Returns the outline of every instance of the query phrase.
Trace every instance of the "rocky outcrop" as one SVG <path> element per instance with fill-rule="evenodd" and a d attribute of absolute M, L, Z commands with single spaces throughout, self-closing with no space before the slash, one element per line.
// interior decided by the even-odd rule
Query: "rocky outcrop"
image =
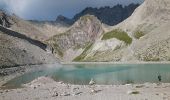
<path fill-rule="evenodd" d="M 81 17 L 68 31 L 59 35 L 57 35 L 51 38 L 48 42 L 51 46 L 55 48 L 55 52 L 59 54 L 60 56 L 64 56 L 64 51 L 65 53 L 68 49 L 72 49 L 77 50 L 81 48 L 85 48 L 87 45 L 92 43 L 100 36 L 103 31 L 101 23 L 95 16 L 90 15 L 86 15 L 86 16 Z"/>
<path fill-rule="evenodd" d="M 34 25 L 29 22 L 24 20 L 13 14 L 6 14 L 6 12 L 2 11 L 0 11 L 0 24 L 5 27 L 9 28 L 14 31 L 17 32 L 18 32 L 31 38 L 34 39 L 41 41 L 45 40 L 47 37 L 44 35 L 47 34 L 40 31 L 42 30 L 37 29 Z"/>
<path fill-rule="evenodd" d="M 11 24 L 9 21 L 8 16 L 2 11 L 0 11 L 0 25 L 2 25 L 4 27 L 8 27 L 9 28 Z"/>
<path fill-rule="evenodd" d="M 42 32 L 42 34 L 46 37 L 41 40 L 44 40 L 42 41 L 47 40 L 53 36 L 58 34 L 63 33 L 67 31 L 71 25 L 65 22 L 66 21 L 60 21 L 62 20 L 58 21 L 40 21 L 33 20 L 29 21 L 35 28 Z"/>
<path fill-rule="evenodd" d="M 6 12 L 2 11 L 0 11 L 0 25 L 4 27 L 9 28 L 14 31 L 17 32 L 22 33 L 20 34 L 26 35 L 26 36 L 36 40 L 43 41 L 47 40 L 48 39 L 52 36 L 55 35 L 53 34 L 55 33 L 50 31 L 49 33 L 49 30 L 53 30 L 52 29 L 57 31 L 58 29 L 59 31 L 62 30 L 60 29 L 65 30 L 65 28 L 62 29 L 62 28 L 58 28 L 58 26 L 57 25 L 53 25 L 51 22 L 51 24 L 47 24 L 47 26 L 45 23 L 45 27 L 42 27 L 45 29 L 43 29 L 40 27 L 38 27 L 42 25 L 43 24 L 38 25 L 33 23 L 29 21 L 24 20 L 20 18 L 14 14 L 7 14 Z M 65 26 L 61 26 L 59 27 L 63 27 Z M 56 32 L 55 34 L 57 34 Z"/>
<path fill-rule="evenodd" d="M 146 32 L 144 33 L 148 33 L 157 28 L 161 26 L 160 25 L 170 20 L 170 16 L 169 11 L 170 13 L 170 6 L 169 8 L 170 2 L 167 0 L 145 0 L 145 1 L 141 6 L 137 8 L 133 14 L 126 20 L 122 23 L 119 24 L 121 25 L 117 25 L 132 33 L 133 32 L 137 30 L 140 30 Z"/>
<path fill-rule="evenodd" d="M 145 0 L 145 2 L 135 10 L 133 14 L 127 19 L 121 23 L 109 29 L 111 30 L 119 28 L 127 32 L 133 39 L 133 41 L 131 45 L 130 45 L 121 52 L 120 53 L 116 53 L 116 55 L 121 54 L 120 61 L 146 61 L 169 61 L 170 55 L 169 51 L 170 51 L 169 47 L 170 35 L 170 30 L 168 26 L 170 25 L 170 1 L 168 0 Z M 109 57 L 108 59 L 108 55 L 105 55 L 104 58 L 108 60 L 106 61 L 112 61 Z M 112 58 L 115 56 L 115 53 L 110 53 L 110 54 Z M 135 37 L 137 36 L 138 38 Z"/>

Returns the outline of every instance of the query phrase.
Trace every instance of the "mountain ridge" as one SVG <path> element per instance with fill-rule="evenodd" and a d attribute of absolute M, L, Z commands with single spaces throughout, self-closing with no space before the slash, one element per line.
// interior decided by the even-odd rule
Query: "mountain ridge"
<path fill-rule="evenodd" d="M 84 61 L 85 62 L 112 62 L 145 61 L 170 61 L 170 31 L 168 26 L 170 25 L 170 1 L 166 0 L 145 0 L 133 13 L 132 15 L 120 23 L 114 26 L 108 26 L 102 23 L 98 17 L 90 14 L 88 15 L 82 16 L 72 25 L 65 28 L 61 32 L 57 31 L 59 29 L 54 29 L 56 22 L 54 25 L 50 26 L 54 33 L 47 38 L 46 38 L 45 42 L 53 48 L 54 48 L 54 55 L 62 61 L 67 62 L 75 61 L 80 62 Z M 54 24 L 52 22 L 44 22 L 36 25 L 45 25 L 39 30 L 44 31 L 48 33 L 50 31 L 45 31 L 46 23 L 51 24 Z M 65 21 L 65 20 L 69 21 L 70 19 L 65 18 L 64 16 L 57 17 L 57 21 Z M 89 10 L 94 8 L 89 8 L 83 11 L 85 12 Z M 41 28 L 38 26 L 36 26 L 36 29 Z M 119 4 L 117 7 L 121 7 Z M 49 26 L 47 30 L 50 30 Z M 105 8 L 100 8 L 103 9 Z"/>

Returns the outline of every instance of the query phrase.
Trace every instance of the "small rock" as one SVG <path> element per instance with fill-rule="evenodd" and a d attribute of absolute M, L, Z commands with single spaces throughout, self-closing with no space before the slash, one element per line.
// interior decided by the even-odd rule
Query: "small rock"
<path fill-rule="evenodd" d="M 69 84 L 65 84 L 68 90 L 71 86 Z"/>
<path fill-rule="evenodd" d="M 57 83 L 62 84 L 65 82 L 61 81 Z"/>
<path fill-rule="evenodd" d="M 131 86 L 133 84 L 124 84 L 127 86 Z"/>
<path fill-rule="evenodd" d="M 157 92 L 156 95 L 159 95 Z"/>
<path fill-rule="evenodd" d="M 91 93 L 94 94 L 92 93 L 96 93 L 99 92 L 94 89 L 91 89 Z"/>
<path fill-rule="evenodd" d="M 56 91 L 53 93 L 53 97 L 59 96 L 59 95 Z"/>
<path fill-rule="evenodd" d="M 38 88 L 34 86 L 33 88 L 35 89 Z"/>
<path fill-rule="evenodd" d="M 94 85 L 95 83 L 95 82 L 92 78 L 89 83 L 89 85 Z"/>
<path fill-rule="evenodd" d="M 5 92 L 9 92 L 9 90 L 5 90 Z"/>
<path fill-rule="evenodd" d="M 22 73 L 25 73 L 25 70 L 21 70 Z"/>
<path fill-rule="evenodd" d="M 73 92 L 80 89 L 78 88 L 80 87 L 75 87 L 74 89 L 73 87 Z"/>
<path fill-rule="evenodd" d="M 75 93 L 75 95 L 80 95 L 84 92 L 77 92 L 79 93 Z"/>
<path fill-rule="evenodd" d="M 140 85 L 136 86 L 136 88 L 141 88 L 145 86 L 143 85 Z"/>
<path fill-rule="evenodd" d="M 61 93 L 61 96 L 70 96 L 70 94 L 66 92 L 65 91 L 62 95 Z"/>
<path fill-rule="evenodd" d="M 140 92 L 139 91 L 131 90 L 126 92 L 128 93 L 126 94 L 139 94 Z"/>

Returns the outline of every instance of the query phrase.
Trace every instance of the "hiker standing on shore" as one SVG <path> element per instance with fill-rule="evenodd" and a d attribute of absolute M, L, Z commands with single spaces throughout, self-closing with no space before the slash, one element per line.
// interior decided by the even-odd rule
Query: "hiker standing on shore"
<path fill-rule="evenodd" d="M 159 82 L 161 82 L 162 81 L 161 76 L 159 73 L 158 78 Z"/>

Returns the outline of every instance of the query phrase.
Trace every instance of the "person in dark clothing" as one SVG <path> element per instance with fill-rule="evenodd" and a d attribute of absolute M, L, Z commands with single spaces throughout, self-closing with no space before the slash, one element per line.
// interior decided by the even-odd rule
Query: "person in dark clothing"
<path fill-rule="evenodd" d="M 159 73 L 158 78 L 159 82 L 161 82 L 162 81 L 161 76 Z"/>

